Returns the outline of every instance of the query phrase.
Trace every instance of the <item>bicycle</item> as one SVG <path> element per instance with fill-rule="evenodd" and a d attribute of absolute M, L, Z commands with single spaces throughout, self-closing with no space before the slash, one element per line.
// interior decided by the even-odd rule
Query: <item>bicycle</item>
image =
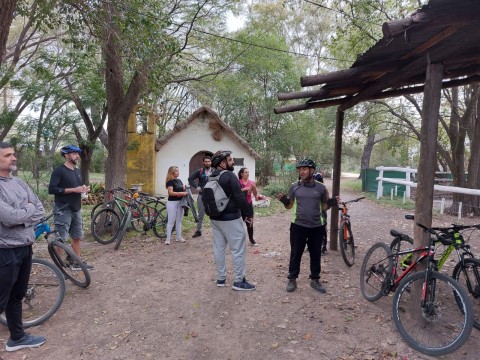
<path fill-rule="evenodd" d="M 416 224 L 436 237 L 431 236 L 429 245 L 401 251 L 392 251 L 388 245 L 380 242 L 375 244 L 367 251 L 361 267 L 360 278 L 360 285 L 363 297 L 369 301 L 375 301 L 395 290 L 392 306 L 393 318 L 396 327 L 400 334 L 407 344 L 416 350 L 431 356 L 439 356 L 453 352 L 465 343 L 470 335 L 473 325 L 473 313 L 471 301 L 467 293 L 454 279 L 437 271 L 437 262 L 434 257 L 435 253 L 435 243 L 440 242 L 445 245 L 450 245 L 453 241 L 443 237 L 437 232 L 421 224 Z M 397 275 L 399 257 L 411 253 L 419 254 L 404 271 Z M 426 261 L 426 267 L 424 271 L 414 272 L 418 265 Z"/>
<path fill-rule="evenodd" d="M 160 238 L 166 238 L 166 227 L 167 221 L 163 213 L 164 207 L 159 212 L 155 206 L 156 202 L 153 204 L 148 204 L 139 200 L 142 196 L 138 193 L 134 193 L 128 204 L 128 206 L 123 216 L 118 232 L 114 237 L 115 241 L 114 249 L 118 250 L 123 239 L 134 212 L 138 212 L 140 221 L 142 221 L 145 233 L 152 228 L 155 235 Z M 146 207 L 148 211 L 143 211 L 141 207 Z"/>
<path fill-rule="evenodd" d="M 91 212 L 92 219 L 91 224 L 91 229 L 92 235 L 96 241 L 104 245 L 114 242 L 120 228 L 120 223 L 128 206 L 129 201 L 133 195 L 130 191 L 120 188 L 109 190 L 107 195 L 110 199 L 102 210 L 97 211 L 98 207 L 105 205 L 102 203 L 95 205 Z M 144 224 L 140 217 L 141 212 L 145 218 L 152 215 L 145 212 L 151 212 L 153 207 L 156 209 L 152 211 L 160 212 L 165 211 L 165 204 L 163 196 L 151 196 L 145 193 L 142 193 L 145 200 L 145 204 L 139 204 L 138 208 L 133 212 L 129 226 L 138 232 L 142 231 L 146 232 Z M 115 192 L 124 192 L 124 197 L 115 196 Z"/>
<path fill-rule="evenodd" d="M 339 211 L 341 211 L 338 235 L 339 245 L 343 260 L 350 267 L 354 265 L 355 259 L 355 247 L 353 234 L 351 228 L 350 216 L 348 213 L 348 209 L 346 205 L 350 203 L 357 202 L 365 198 L 366 197 L 361 197 L 356 199 L 345 202 L 341 202 L 340 205 Z"/>
<path fill-rule="evenodd" d="M 453 270 L 452 277 L 466 288 L 471 296 L 474 316 L 473 325 L 475 328 L 480 330 L 480 260 L 476 259 L 471 251 L 470 245 L 467 244 L 461 231 L 472 229 L 480 229 L 480 224 L 474 225 L 465 225 L 453 224 L 448 227 L 433 227 L 432 230 L 437 231 L 439 235 L 452 241 L 439 256 L 437 266 L 439 270 L 441 269 L 454 249 L 458 257 L 458 261 Z M 400 252 L 404 246 L 410 247 L 413 243 L 413 239 L 407 235 L 392 229 L 390 232 L 394 238 L 390 246 L 393 251 Z M 413 254 L 408 254 L 399 261 L 399 265 L 404 269 L 410 265 L 412 260 Z M 405 215 L 407 219 L 414 220 L 414 215 Z"/>
<path fill-rule="evenodd" d="M 27 328 L 38 325 L 44 322 L 54 315 L 60 307 L 64 299 L 66 286 L 64 278 L 62 274 L 56 266 L 45 260 L 33 258 L 31 271 L 26 294 L 22 301 L 22 315 L 23 327 Z M 4 311 L 0 316 L 0 323 L 6 327 L 7 324 Z"/>
<path fill-rule="evenodd" d="M 53 240 L 49 238 L 51 234 L 57 234 L 57 230 L 51 230 L 48 221 L 55 213 L 55 212 L 43 219 L 35 225 L 35 235 L 37 239 L 43 234 L 47 242 L 49 254 L 55 264 L 62 273 L 77 286 L 85 288 L 89 286 L 91 281 L 90 275 L 85 264 L 75 252 L 65 242 L 62 238 L 58 236 Z M 56 210 L 57 213 L 69 205 L 65 205 Z"/>

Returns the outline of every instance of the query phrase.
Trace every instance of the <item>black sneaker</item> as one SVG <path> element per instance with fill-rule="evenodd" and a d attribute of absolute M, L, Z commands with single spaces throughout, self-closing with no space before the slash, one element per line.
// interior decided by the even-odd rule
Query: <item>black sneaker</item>
<path fill-rule="evenodd" d="M 233 290 L 242 291 L 252 291 L 256 289 L 256 286 L 247 282 L 245 276 L 241 282 L 234 282 L 232 288 Z"/>
<path fill-rule="evenodd" d="M 217 287 L 225 287 L 226 285 L 226 279 L 220 280 L 217 279 L 216 283 Z"/>
<path fill-rule="evenodd" d="M 295 279 L 290 279 L 288 282 L 286 289 L 287 292 L 291 292 L 295 291 L 297 287 L 297 283 Z"/>
<path fill-rule="evenodd" d="M 322 248 L 321 253 L 323 254 L 321 255 L 326 255 L 327 253 L 327 249 L 326 248 Z"/>
<path fill-rule="evenodd" d="M 202 235 L 201 231 L 199 231 L 197 230 L 192 236 L 192 238 L 200 237 Z"/>
<path fill-rule="evenodd" d="M 326 293 L 326 289 L 323 287 L 318 279 L 313 279 L 310 284 L 312 288 L 316 290 L 321 293 Z"/>
<path fill-rule="evenodd" d="M 10 338 L 7 342 L 6 347 L 6 351 L 11 352 L 16 351 L 21 349 L 38 347 L 42 345 L 46 342 L 46 338 L 42 336 L 35 336 L 28 333 L 24 333 L 26 334 L 20 339 L 16 341 L 15 341 Z"/>
<path fill-rule="evenodd" d="M 259 245 L 253 240 L 251 242 L 250 240 L 250 245 L 255 247 Z"/>

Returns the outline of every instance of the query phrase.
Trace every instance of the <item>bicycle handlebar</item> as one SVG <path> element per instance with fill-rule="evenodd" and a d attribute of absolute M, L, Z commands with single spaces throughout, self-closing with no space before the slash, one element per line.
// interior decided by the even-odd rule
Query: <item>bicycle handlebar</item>
<path fill-rule="evenodd" d="M 67 205 L 69 204 L 65 204 L 59 208 L 46 217 L 42 219 L 38 222 L 35 225 L 35 227 L 47 221 L 48 220 L 57 213 L 62 210 L 69 206 Z"/>
<path fill-rule="evenodd" d="M 340 202 L 341 205 L 345 206 L 347 204 L 360 201 L 360 200 L 365 199 L 365 196 L 361 197 L 360 197 L 356 199 L 345 202 Z"/>

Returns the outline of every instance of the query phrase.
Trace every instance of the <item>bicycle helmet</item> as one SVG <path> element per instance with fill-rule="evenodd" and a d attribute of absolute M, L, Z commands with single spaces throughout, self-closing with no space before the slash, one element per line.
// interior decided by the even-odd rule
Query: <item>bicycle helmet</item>
<path fill-rule="evenodd" d="M 211 160 L 212 166 L 216 168 L 221 162 L 229 156 L 232 152 L 227 150 L 218 150 L 213 156 Z"/>
<path fill-rule="evenodd" d="M 310 159 L 306 158 L 301 160 L 297 163 L 296 168 L 305 167 L 307 167 L 315 169 L 316 167 L 316 165 L 314 161 Z"/>
<path fill-rule="evenodd" d="M 81 153 L 82 151 L 81 149 L 73 145 L 66 145 L 60 149 L 60 154 L 63 156 L 65 156 L 65 154 L 72 153 L 72 152 Z"/>

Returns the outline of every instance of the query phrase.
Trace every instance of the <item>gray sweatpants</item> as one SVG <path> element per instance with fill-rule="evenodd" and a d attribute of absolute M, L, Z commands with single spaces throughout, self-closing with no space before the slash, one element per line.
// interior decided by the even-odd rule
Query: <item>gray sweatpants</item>
<path fill-rule="evenodd" d="M 198 221 L 196 226 L 196 230 L 201 232 L 202 230 L 203 222 L 205 214 L 205 211 L 202 199 L 202 195 L 200 194 L 199 193 L 197 198 L 198 214 Z"/>
<path fill-rule="evenodd" d="M 227 273 L 225 260 L 227 244 L 229 245 L 232 256 L 233 262 L 234 282 L 241 282 L 245 276 L 246 237 L 242 219 L 238 218 L 239 219 L 228 221 L 220 221 L 212 220 L 211 224 L 213 236 L 213 248 L 215 263 L 217 271 L 217 280 L 225 280 Z"/>

